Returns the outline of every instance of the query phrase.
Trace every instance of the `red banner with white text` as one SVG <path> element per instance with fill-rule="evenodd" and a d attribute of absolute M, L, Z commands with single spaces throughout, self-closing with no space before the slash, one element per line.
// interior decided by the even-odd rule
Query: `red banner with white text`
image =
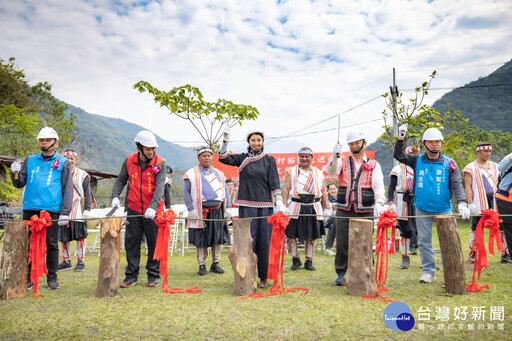
<path fill-rule="evenodd" d="M 297 153 L 267 153 L 275 158 L 281 182 L 284 182 L 286 168 L 298 164 L 299 157 Z M 220 163 L 218 158 L 218 154 L 214 153 L 214 167 L 222 171 L 227 179 L 231 179 L 235 182 L 239 181 L 238 167 L 230 166 Z M 328 152 L 326 153 L 314 153 L 312 165 L 321 170 L 327 163 L 329 158 L 332 154 L 332 152 Z M 333 181 L 338 178 L 330 176 L 324 170 L 324 175 L 328 181 Z M 375 158 L 375 151 L 365 151 L 368 158 Z M 347 156 L 352 154 L 349 152 L 342 153 Z"/>

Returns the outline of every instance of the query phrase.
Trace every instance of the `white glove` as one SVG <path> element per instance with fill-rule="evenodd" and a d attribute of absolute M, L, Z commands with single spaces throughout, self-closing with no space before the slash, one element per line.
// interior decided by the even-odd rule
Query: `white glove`
<path fill-rule="evenodd" d="M 155 210 L 151 208 L 147 208 L 147 209 L 144 215 L 144 218 L 153 220 L 154 219 L 156 215 L 156 211 Z"/>
<path fill-rule="evenodd" d="M 481 213 L 479 212 L 478 212 L 475 204 L 473 203 L 472 203 L 468 205 L 468 208 L 471 214 L 476 215 Z"/>
<path fill-rule="evenodd" d="M 331 213 L 333 213 L 331 209 L 324 209 L 323 214 L 324 216 L 329 217 L 333 214 Z"/>
<path fill-rule="evenodd" d="M 340 157 L 338 156 L 342 154 L 342 144 L 341 144 L 337 143 L 339 144 L 334 145 L 333 149 L 333 153 L 334 157 Z"/>
<path fill-rule="evenodd" d="M 188 218 L 193 219 L 199 219 L 199 217 L 197 212 L 194 208 L 194 210 L 188 212 Z"/>
<path fill-rule="evenodd" d="M 374 216 L 378 218 L 380 217 L 380 213 L 385 211 L 387 206 L 381 203 L 376 203 L 374 207 Z"/>
<path fill-rule="evenodd" d="M 468 208 L 466 203 L 462 202 L 458 204 L 459 213 L 461 214 L 462 219 L 469 219 L 471 214 L 469 208 Z"/>
<path fill-rule="evenodd" d="M 21 170 L 21 166 L 22 166 L 21 162 L 16 161 L 11 164 L 11 170 L 13 173 L 16 172 L 20 172 Z"/>
<path fill-rule="evenodd" d="M 90 216 L 90 211 L 88 210 L 84 210 L 82 214 L 82 217 L 85 218 L 89 218 Z"/>
<path fill-rule="evenodd" d="M 397 205 L 394 203 L 388 206 L 390 210 L 394 211 L 394 212 L 398 213 L 397 210 Z"/>
<path fill-rule="evenodd" d="M 287 215 L 289 214 L 288 211 L 288 209 L 284 204 L 282 200 L 278 200 L 277 203 L 277 207 L 279 211 Z"/>
<path fill-rule="evenodd" d="M 111 206 L 113 207 L 111 208 L 120 208 L 120 202 L 119 198 L 115 197 L 117 198 L 113 198 Z"/>
<path fill-rule="evenodd" d="M 223 132 L 223 141 L 225 140 L 227 142 L 229 141 L 230 135 L 230 129 L 229 127 L 225 127 L 224 131 Z"/>
<path fill-rule="evenodd" d="M 59 219 L 58 224 L 60 226 L 67 226 L 69 222 L 70 217 L 68 216 L 70 215 L 60 215 L 58 219 Z"/>
<path fill-rule="evenodd" d="M 408 123 L 407 123 L 400 125 L 398 129 L 399 135 L 399 137 L 404 138 L 408 130 Z"/>

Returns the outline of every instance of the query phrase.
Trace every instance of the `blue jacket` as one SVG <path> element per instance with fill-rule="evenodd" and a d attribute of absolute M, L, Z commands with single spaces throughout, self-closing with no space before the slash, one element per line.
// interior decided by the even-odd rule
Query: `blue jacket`
<path fill-rule="evenodd" d="M 57 153 L 55 153 L 52 157 L 44 161 L 42 154 L 33 155 L 28 157 L 27 162 L 27 175 L 23 203 L 23 210 L 44 210 L 56 212 L 60 212 L 63 199 L 62 172 L 67 158 Z"/>
<path fill-rule="evenodd" d="M 450 199 L 451 195 L 449 187 L 449 158 L 441 154 L 438 159 L 432 162 L 424 155 L 420 156 L 417 161 L 415 171 L 415 205 L 422 210 L 429 212 L 443 212 L 452 210 L 452 204 Z"/>

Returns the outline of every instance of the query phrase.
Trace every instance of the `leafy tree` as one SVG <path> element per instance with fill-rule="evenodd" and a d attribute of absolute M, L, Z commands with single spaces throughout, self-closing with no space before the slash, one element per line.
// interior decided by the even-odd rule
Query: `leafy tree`
<path fill-rule="evenodd" d="M 36 140 L 37 133 L 45 124 L 56 129 L 59 134 L 61 146 L 65 146 L 71 141 L 73 132 L 75 129 L 74 124 L 75 116 L 72 112 L 67 118 L 65 112 L 67 105 L 53 97 L 51 90 L 51 85 L 46 82 L 40 82 L 31 87 L 27 82 L 25 73 L 17 67 L 15 58 L 11 57 L 7 62 L 0 58 L 0 149 L 1 153 L 7 153 L 13 155 L 25 155 L 38 151 Z"/>
<path fill-rule="evenodd" d="M 132 86 L 142 93 L 147 92 L 154 96 L 154 101 L 169 110 L 171 115 L 175 115 L 180 118 L 191 121 L 190 122 L 205 142 L 212 150 L 218 150 L 224 127 L 230 128 L 247 120 L 254 120 L 258 117 L 259 113 L 257 109 L 249 105 L 236 104 L 228 100 L 220 99 L 215 102 L 209 102 L 204 100 L 202 94 L 198 88 L 187 84 L 180 87 L 175 87 L 168 92 L 162 91 L 154 87 L 149 82 L 141 81 Z"/>

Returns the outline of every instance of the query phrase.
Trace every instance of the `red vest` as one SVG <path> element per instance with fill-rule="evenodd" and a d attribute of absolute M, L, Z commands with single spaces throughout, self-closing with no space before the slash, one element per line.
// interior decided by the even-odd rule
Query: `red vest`
<path fill-rule="evenodd" d="M 351 156 L 347 157 L 342 155 L 342 168 L 338 177 L 339 183 L 339 189 L 337 201 L 337 208 L 347 211 L 350 210 L 351 203 L 355 203 L 355 212 L 359 212 L 364 213 L 369 212 L 373 212 L 375 200 L 372 185 L 372 175 L 377 163 L 375 160 L 370 159 L 361 166 L 357 174 L 355 174 L 355 169 L 354 158 Z M 369 165 L 371 170 L 363 169 L 365 164 Z"/>
<path fill-rule="evenodd" d="M 162 163 L 164 159 L 157 155 L 151 160 L 146 168 L 142 171 L 139 163 L 138 162 L 138 153 L 134 153 L 127 158 L 126 166 L 129 179 L 128 206 L 131 209 L 143 215 L 152 201 L 155 190 L 155 177 L 157 172 L 153 167 Z M 156 211 L 157 214 L 163 210 L 164 200 L 162 198 Z M 165 169 L 161 169 L 159 171 L 165 171 Z"/>

